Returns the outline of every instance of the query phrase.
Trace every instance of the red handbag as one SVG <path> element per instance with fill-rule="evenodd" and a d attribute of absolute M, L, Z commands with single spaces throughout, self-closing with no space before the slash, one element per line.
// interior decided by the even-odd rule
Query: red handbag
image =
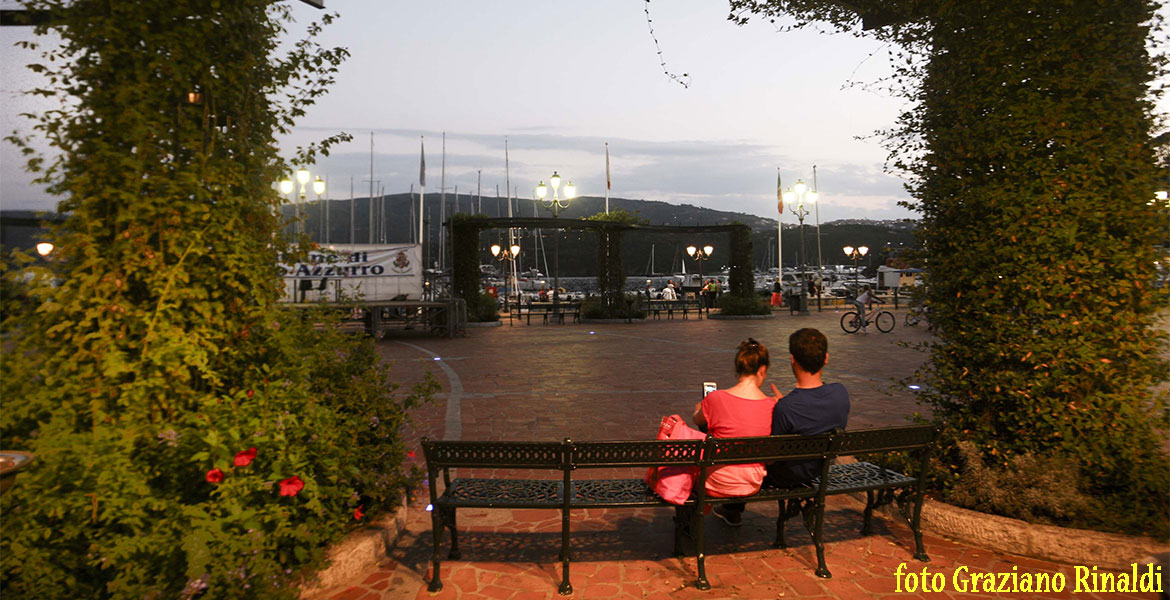
<path fill-rule="evenodd" d="M 683 505 L 689 497 L 699 471 L 698 467 L 688 466 L 662 466 L 649 468 L 645 476 L 646 483 L 661 497 L 669 503 Z M 707 434 L 689 427 L 678 414 L 662 418 L 656 439 L 665 440 L 705 439 Z"/>

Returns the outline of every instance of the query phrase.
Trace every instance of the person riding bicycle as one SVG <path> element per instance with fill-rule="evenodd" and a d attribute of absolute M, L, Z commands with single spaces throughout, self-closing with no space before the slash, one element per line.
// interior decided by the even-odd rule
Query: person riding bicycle
<path fill-rule="evenodd" d="M 872 308 L 872 304 L 876 303 L 881 304 L 885 302 L 877 298 L 871 290 L 870 286 L 865 285 L 861 294 L 852 302 L 857 309 L 859 317 L 861 321 L 863 331 L 868 332 L 867 308 Z"/>

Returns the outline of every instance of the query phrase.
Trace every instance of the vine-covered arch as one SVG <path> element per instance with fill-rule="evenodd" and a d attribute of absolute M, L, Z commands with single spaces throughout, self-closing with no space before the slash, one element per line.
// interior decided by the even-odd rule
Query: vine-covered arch
<path fill-rule="evenodd" d="M 752 242 L 750 228 L 743 224 L 677 226 L 633 224 L 606 220 L 586 220 L 551 218 L 489 218 L 481 216 L 457 215 L 448 224 L 451 231 L 453 264 L 452 279 L 453 293 L 458 297 L 472 300 L 479 292 L 479 264 L 480 232 L 486 229 L 535 228 L 588 230 L 598 233 L 599 247 L 598 251 L 599 261 L 598 287 L 604 303 L 622 296 L 626 278 L 621 263 L 621 242 L 624 234 L 633 231 L 691 234 L 698 233 L 727 233 L 729 237 L 730 270 L 729 279 L 729 294 L 750 298 L 754 294 L 751 267 Z"/>

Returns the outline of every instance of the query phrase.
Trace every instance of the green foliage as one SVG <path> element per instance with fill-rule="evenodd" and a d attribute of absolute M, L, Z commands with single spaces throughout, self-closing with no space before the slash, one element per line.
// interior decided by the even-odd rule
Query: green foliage
<path fill-rule="evenodd" d="M 811 0 L 732 0 L 733 18 L 752 13 L 828 22 L 845 31 L 881 15 L 899 24 L 873 33 L 896 43 L 893 87 L 914 102 L 887 137 L 896 169 L 909 174 L 928 276 L 927 293 L 936 340 L 920 380 L 926 382 L 922 398 L 943 430 L 937 484 L 945 496 L 961 479 L 960 443 L 971 443 L 992 471 L 1016 469 L 1017 459 L 1066 462 L 1080 472 L 1079 491 L 1110 507 L 1111 513 L 1051 515 L 1065 524 L 1170 537 L 1170 461 L 1165 450 L 1166 393 L 1157 391 L 1170 372 L 1163 357 L 1167 334 L 1156 322 L 1166 307 L 1165 292 L 1154 288 L 1157 246 L 1166 239 L 1167 208 L 1150 201 L 1155 190 L 1165 187 L 1155 161 L 1153 100 L 1162 92 L 1150 84 L 1164 74 L 1165 57 L 1149 54 L 1150 41 L 1166 33 L 1155 2 L 1139 0 L 1105 4 L 1083 0 L 1007 3 L 984 0 L 956 3 L 863 1 L 849 4 Z M 1022 510 L 1009 504 L 994 504 L 996 511 Z"/>
<path fill-rule="evenodd" d="M 717 301 L 717 306 L 724 315 L 764 315 L 771 314 L 771 309 L 768 303 L 764 301 L 759 295 L 745 296 L 738 296 L 731 294 L 721 294 Z"/>
<path fill-rule="evenodd" d="M 728 284 L 729 290 L 729 295 L 738 296 L 742 298 L 755 297 L 754 282 L 751 265 L 752 255 L 752 244 L 750 227 L 742 225 L 730 234 L 730 268 Z"/>
<path fill-rule="evenodd" d="M 583 318 L 590 319 L 643 319 L 646 315 L 642 300 L 642 296 L 638 294 L 623 294 L 619 302 L 604 303 L 600 296 L 592 295 L 586 298 L 581 305 L 581 314 Z"/>
<path fill-rule="evenodd" d="M 468 313 L 469 319 L 475 322 L 493 322 L 499 320 L 499 306 L 497 298 L 484 292 L 475 292 L 474 296 L 467 300 Z"/>
<path fill-rule="evenodd" d="M 1098 501 L 1085 495 L 1080 489 L 1084 486 L 1083 478 L 1077 466 L 1064 458 L 1040 458 L 1027 453 L 1012 457 L 1008 464 L 985 464 L 982 454 L 972 442 L 960 442 L 957 450 L 963 462 L 961 476 L 948 495 L 948 500 L 959 506 L 990 513 L 1016 515 L 1029 522 L 1052 524 L 1074 520 L 1084 522 L 1096 512 L 1103 513 L 1105 507 Z"/>
<path fill-rule="evenodd" d="M 347 52 L 315 45 L 318 25 L 283 57 L 275 56 L 276 37 L 288 19 L 288 6 L 257 0 L 213 4 L 198 0 L 110 3 L 93 0 L 31 0 L 27 8 L 50 11 L 61 42 L 36 69 L 47 73 L 55 88 L 36 92 L 60 97 L 66 109 L 42 115 L 36 127 L 60 153 L 52 162 L 29 161 L 43 183 L 64 198 L 58 210 L 70 216 L 56 229 L 51 274 L 5 271 L 4 359 L 0 364 L 0 396 L 6 399 L 0 433 L 4 447 L 31 450 L 38 460 L 0 500 L 5 598 L 295 598 L 295 581 L 321 564 L 325 546 L 359 523 L 353 512 L 360 507 L 370 519 L 393 503 L 413 475 L 401 469 L 405 454 L 399 433 L 408 409 L 431 393 L 433 382 L 396 397 L 370 341 L 341 335 L 326 315 L 284 313 L 278 307 L 277 255 L 288 250 L 275 209 L 280 201 L 271 184 L 288 170 L 276 154 L 275 138 L 322 93 Z M 298 152 L 302 161 L 324 152 L 344 134 Z M 191 91 L 201 93 L 200 104 L 186 103 Z M 297 89 L 281 99 L 275 90 Z"/>

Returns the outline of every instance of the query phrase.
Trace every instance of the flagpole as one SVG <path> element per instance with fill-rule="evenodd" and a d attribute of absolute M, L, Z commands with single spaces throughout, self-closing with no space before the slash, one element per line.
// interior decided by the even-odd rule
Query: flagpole
<path fill-rule="evenodd" d="M 813 168 L 813 175 L 814 183 L 813 188 L 814 192 L 818 192 L 818 200 L 815 205 L 815 213 L 817 237 L 818 255 L 818 292 L 823 291 L 823 270 L 821 248 L 821 239 L 819 221 L 819 207 L 821 200 L 817 183 L 816 165 L 814 163 Z M 821 310 L 821 293 L 818 293 L 818 310 Z"/>
<path fill-rule="evenodd" d="M 510 164 L 508 142 L 507 136 L 505 139 L 505 155 L 506 177 L 506 199 L 509 219 L 513 218 L 513 214 L 510 189 Z M 510 285 L 516 296 L 517 307 L 519 307 L 521 300 L 518 287 L 517 257 L 513 256 L 511 261 Z M 511 247 L 516 244 L 514 227 L 509 227 L 509 252 L 511 251 Z"/>
<path fill-rule="evenodd" d="M 420 189 L 418 215 L 418 235 L 417 242 L 420 246 L 420 259 L 423 260 L 425 268 L 425 256 L 422 252 L 424 241 L 424 218 L 425 176 L 425 140 L 420 135 L 420 168 L 419 183 Z"/>
<path fill-rule="evenodd" d="M 610 168 L 610 161 L 608 147 L 608 142 L 605 143 L 606 151 L 606 186 L 605 209 L 606 214 L 609 214 L 610 210 L 609 205 L 609 198 L 611 185 Z"/>
<path fill-rule="evenodd" d="M 783 209 L 782 187 L 780 171 L 777 167 L 777 179 L 778 221 L 778 246 L 777 250 L 778 276 L 783 283 L 782 248 L 782 223 Z"/>

